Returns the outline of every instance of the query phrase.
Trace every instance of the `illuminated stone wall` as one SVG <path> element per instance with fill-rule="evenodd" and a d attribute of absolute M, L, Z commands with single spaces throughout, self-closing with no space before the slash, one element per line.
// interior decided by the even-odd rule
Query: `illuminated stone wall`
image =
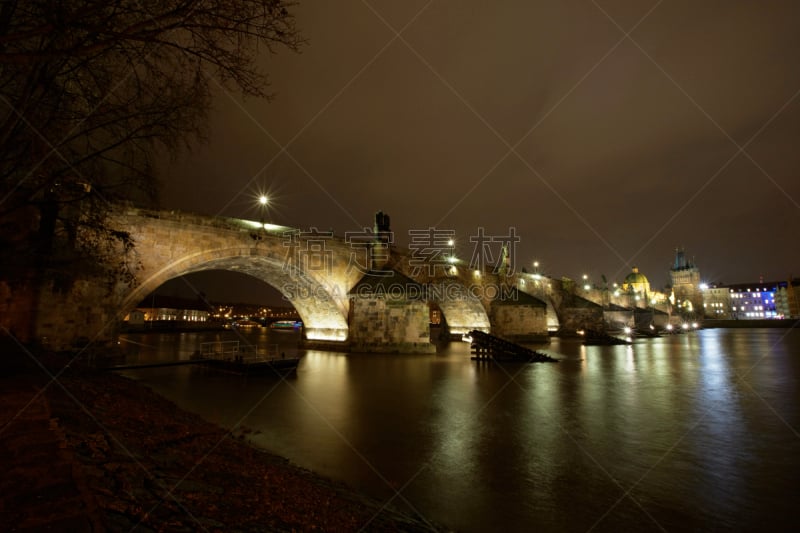
<path fill-rule="evenodd" d="M 585 330 L 589 329 L 597 331 L 605 331 L 605 326 L 602 308 L 598 306 L 589 308 L 563 308 L 561 312 L 561 321 L 560 325 L 561 331 L 570 334 L 580 330 Z"/>
<path fill-rule="evenodd" d="M 427 304 L 421 301 L 387 297 L 352 297 L 350 319 L 350 352 L 387 353 L 435 353 L 435 347 L 430 341 L 429 309 Z"/>
<path fill-rule="evenodd" d="M 546 306 L 521 305 L 505 305 L 492 305 L 489 316 L 492 324 L 492 334 L 516 342 L 548 342 L 549 338 L 547 329 Z"/>

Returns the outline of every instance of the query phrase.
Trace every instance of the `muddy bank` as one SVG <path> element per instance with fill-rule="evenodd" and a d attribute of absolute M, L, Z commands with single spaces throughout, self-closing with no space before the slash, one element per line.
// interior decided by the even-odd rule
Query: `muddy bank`
<path fill-rule="evenodd" d="M 341 485 L 295 466 L 285 460 L 252 447 L 230 433 L 183 410 L 134 381 L 106 372 L 93 370 L 74 363 L 65 369 L 66 356 L 49 355 L 41 357 L 51 374 L 61 373 L 53 383 L 26 355 L 16 363 L 4 349 L 1 385 L 0 455 L 8 473 L 0 484 L 3 496 L 0 506 L 0 530 L 52 528 L 75 531 L 121 530 L 154 531 L 425 531 L 437 528 L 420 518 L 400 514 Z"/>

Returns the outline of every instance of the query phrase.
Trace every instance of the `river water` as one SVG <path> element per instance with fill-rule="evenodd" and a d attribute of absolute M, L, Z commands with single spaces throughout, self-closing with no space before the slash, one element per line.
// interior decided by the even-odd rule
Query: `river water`
<path fill-rule="evenodd" d="M 800 459 L 800 329 L 710 329 L 674 336 L 638 340 L 631 346 L 584 347 L 577 341 L 556 339 L 543 350 L 560 359 L 560 363 L 493 365 L 471 361 L 467 343 L 451 343 L 435 355 L 361 355 L 306 351 L 296 372 L 286 378 L 236 376 L 191 366 L 144 369 L 124 372 L 181 406 L 227 428 L 245 426 L 252 443 L 302 466 L 343 482 L 398 509 L 416 513 L 432 523 L 460 531 L 651 531 L 797 530 Z M 202 339 L 235 338 L 233 332 L 215 333 L 126 335 L 122 340 L 140 362 L 189 357 Z M 298 334 L 260 329 L 246 335 L 250 343 L 275 344 L 291 356 Z"/>

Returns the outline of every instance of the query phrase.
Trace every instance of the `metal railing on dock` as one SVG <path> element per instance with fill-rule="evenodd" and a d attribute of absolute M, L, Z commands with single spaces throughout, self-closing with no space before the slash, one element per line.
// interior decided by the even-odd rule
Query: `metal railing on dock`
<path fill-rule="evenodd" d="M 213 341 L 200 343 L 196 357 L 202 360 L 230 361 L 248 364 L 253 363 L 265 362 L 280 359 L 285 357 L 285 352 L 280 352 L 278 344 L 272 344 L 261 347 L 255 345 L 242 343 L 236 339 L 232 341 Z"/>

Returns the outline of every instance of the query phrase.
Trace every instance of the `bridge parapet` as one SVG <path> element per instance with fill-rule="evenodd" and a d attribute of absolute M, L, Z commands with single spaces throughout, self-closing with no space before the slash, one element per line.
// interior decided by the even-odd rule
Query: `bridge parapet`
<path fill-rule="evenodd" d="M 119 282 L 108 292 L 108 280 L 83 280 L 67 295 L 48 298 L 52 305 L 40 313 L 39 335 L 54 339 L 58 336 L 108 336 L 113 333 L 115 324 L 150 293 L 168 280 L 190 273 L 214 269 L 239 272 L 256 278 L 276 288 L 296 308 L 304 323 L 308 340 L 345 342 L 351 339 L 351 328 L 367 325 L 377 317 L 365 307 L 355 314 L 350 291 L 371 268 L 381 268 L 398 272 L 425 288 L 426 299 L 410 299 L 405 292 L 402 314 L 399 301 L 361 302 L 357 305 L 384 305 L 386 311 L 379 317 L 395 325 L 398 331 L 365 329 L 361 339 L 368 344 L 379 339 L 394 339 L 397 343 L 418 342 L 425 333 L 426 307 L 437 306 L 453 334 L 466 333 L 472 330 L 509 332 L 514 335 L 537 334 L 553 329 L 568 316 L 568 297 L 576 295 L 601 307 L 614 299 L 605 291 L 565 286 L 564 281 L 526 273 L 504 274 L 486 270 L 475 270 L 460 262 L 439 264 L 433 270 L 415 263 L 410 255 L 383 243 L 378 246 L 366 231 L 359 242 L 310 229 L 306 230 L 233 218 L 205 216 L 174 211 L 160 211 L 126 207 L 118 210 L 111 218 L 111 227 L 130 234 L 136 246 L 129 253 L 112 259 L 125 261 L 137 277 L 132 285 Z M 513 296 L 515 289 L 545 303 L 545 308 L 530 300 L 520 301 L 518 306 L 498 306 Z M 412 333 L 401 333 L 403 327 Z"/>

